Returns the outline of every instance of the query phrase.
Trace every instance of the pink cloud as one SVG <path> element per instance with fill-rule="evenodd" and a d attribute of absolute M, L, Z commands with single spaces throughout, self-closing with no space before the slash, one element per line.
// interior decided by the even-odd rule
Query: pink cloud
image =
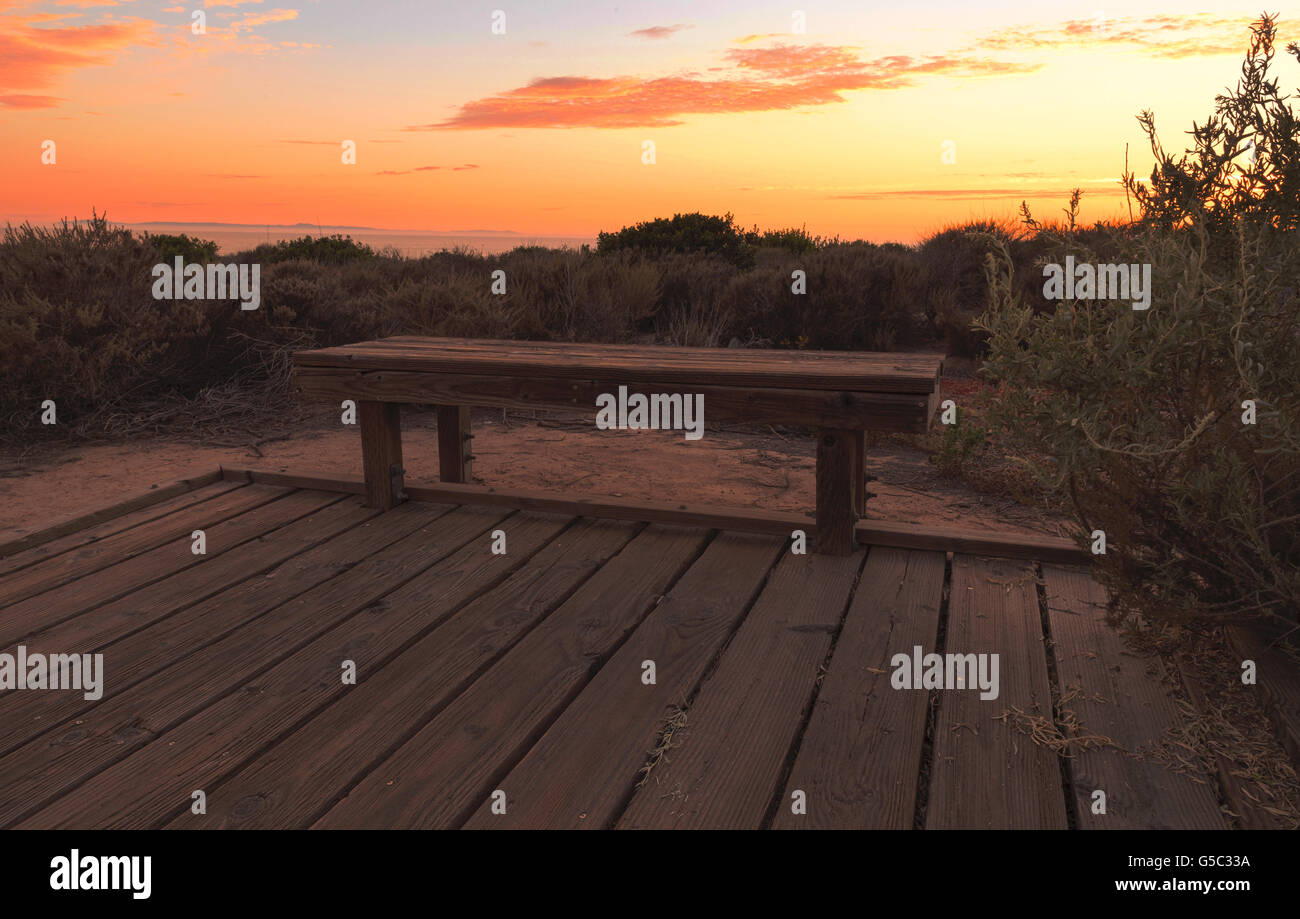
<path fill-rule="evenodd" d="M 669 38 L 677 32 L 692 28 L 693 26 L 686 24 L 676 24 L 667 26 L 657 26 L 635 30 L 630 33 L 631 36 L 654 40 L 661 40 Z"/>
<path fill-rule="evenodd" d="M 685 115 L 785 110 L 844 102 L 843 92 L 872 89 L 894 89 L 912 84 L 917 76 L 931 74 L 964 76 L 1031 71 L 1040 65 L 951 57 L 912 58 L 904 55 L 865 60 L 852 47 L 779 45 L 769 47 L 731 49 L 726 52 L 729 76 L 713 79 L 690 74 L 654 78 L 561 76 L 533 80 L 525 86 L 463 104 L 455 115 L 443 122 L 406 127 L 407 131 L 512 127 L 661 127 L 679 124 Z"/>

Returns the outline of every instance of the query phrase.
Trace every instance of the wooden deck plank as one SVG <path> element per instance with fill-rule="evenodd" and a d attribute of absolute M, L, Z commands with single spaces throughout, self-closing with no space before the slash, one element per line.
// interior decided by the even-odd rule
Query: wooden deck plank
<path fill-rule="evenodd" d="M 226 827 L 231 828 L 299 827 L 311 823 L 376 762 L 413 732 L 497 656 L 542 619 L 555 604 L 631 536 L 636 527 L 581 521 L 561 534 L 562 520 L 522 515 L 510 524 L 514 570 L 507 578 L 470 601 L 394 659 L 386 659 L 376 650 L 367 649 L 367 661 L 359 663 L 365 679 L 254 761 L 245 761 L 240 769 L 211 791 L 207 816 L 183 814 L 169 824 L 174 828 Z M 245 744 L 243 731 L 223 732 L 231 743 Z M 227 719 L 244 717 L 238 711 L 227 714 Z"/>
<path fill-rule="evenodd" d="M 1237 823 L 1242 829 L 1285 829 L 1280 812 L 1276 814 L 1269 811 L 1257 792 L 1266 790 L 1250 780 L 1248 772 L 1217 749 L 1207 751 L 1207 758 L 1213 765 L 1219 792 L 1225 805 L 1224 816 L 1234 816 Z M 1194 709 L 1203 716 L 1213 711 L 1202 673 L 1198 673 L 1185 650 L 1179 649 L 1172 657 L 1171 666 L 1176 669 L 1182 686 L 1189 698 Z M 1255 785 L 1256 792 L 1247 794 L 1247 784 Z"/>
<path fill-rule="evenodd" d="M 431 629 L 441 642 L 460 624 L 470 630 L 468 653 L 484 653 L 483 644 L 508 639 L 509 628 L 500 628 L 501 637 L 484 635 L 483 605 L 464 602 L 512 571 L 519 574 L 569 521 L 557 518 L 514 518 L 505 524 L 518 536 L 515 557 L 493 556 L 482 538 L 473 541 L 456 554 L 473 574 L 443 596 L 437 593 L 437 582 L 427 572 L 385 598 L 387 602 L 341 622 L 260 675 L 240 694 L 227 697 L 159 736 L 127 760 L 115 764 L 25 824 L 77 826 L 92 818 L 99 824 L 119 828 L 156 826 L 184 810 L 183 817 L 203 822 L 206 818 L 191 814 L 187 803 L 194 788 L 209 790 L 208 812 L 213 814 L 220 799 L 214 789 L 220 781 L 299 726 L 309 731 L 312 716 L 332 701 L 355 694 L 376 681 L 397 654 L 428 649 L 430 638 L 415 642 Z M 303 757 L 310 757 L 345 743 L 341 737 L 313 735 Z M 372 746 L 346 744 L 352 767 L 371 756 Z M 168 777 L 148 787 L 141 787 L 131 777 L 143 769 Z M 345 659 L 357 664 L 358 685 L 345 685 L 340 677 Z M 312 781 L 299 790 L 319 794 L 327 803 L 336 788 Z M 352 731 L 371 721 L 372 711 L 353 705 Z M 403 683 L 406 693 L 418 696 L 429 684 Z M 441 668 L 422 673 L 421 679 L 444 678 Z M 547 580 L 541 568 L 531 574 L 534 581 Z M 238 697 L 251 692 L 257 696 L 254 704 Z M 492 592 L 499 599 L 507 589 L 498 584 Z"/>
<path fill-rule="evenodd" d="M 59 522 L 36 530 L 24 532 L 18 529 L 23 535 L 0 542 L 0 558 L 6 558 L 62 537 L 95 527 L 102 523 L 171 498 L 200 488 L 221 480 L 219 467 L 162 486 L 154 485 L 148 490 L 94 511 L 70 517 Z"/>
<path fill-rule="evenodd" d="M 502 571 L 506 564 L 477 544 L 466 545 L 502 519 L 501 513 L 464 508 L 440 518 L 430 532 L 421 531 L 274 610 L 120 694 L 108 695 L 85 716 L 0 758 L 0 826 L 20 820 L 229 693 L 243 707 L 256 708 L 256 683 L 249 684 L 259 672 L 290 656 L 333 627 L 360 615 L 353 624 L 357 649 L 364 647 L 366 637 L 392 634 L 449 598 L 473 596 Z M 317 671 L 319 680 L 341 680 L 338 661 L 332 661 L 328 675 Z"/>
<path fill-rule="evenodd" d="M 0 610 L 0 648 L 20 642 L 27 636 L 72 618 L 94 608 L 131 594 L 181 571 L 213 561 L 225 552 L 344 499 L 341 494 L 301 491 L 289 493 L 221 522 L 211 522 L 201 515 L 201 505 L 186 524 L 174 523 L 181 531 L 168 543 Z M 205 529 L 207 555 L 192 554 L 190 535 L 191 529 Z"/>
<path fill-rule="evenodd" d="M 1296 768 L 1300 770 L 1300 681 L 1295 663 L 1278 644 L 1280 629 L 1276 623 L 1252 622 L 1239 626 L 1232 626 L 1227 629 L 1228 640 L 1244 662 L 1248 659 L 1256 662 L 1257 683 L 1254 688 L 1260 695 L 1261 708 L 1266 712 Z"/>
<path fill-rule="evenodd" d="M 166 516 L 89 544 L 75 551 L 55 556 L 40 564 L 18 570 L 0 579 L 0 609 L 41 594 L 47 594 L 55 588 L 109 567 L 123 563 L 164 545 L 186 543 L 186 553 L 192 530 L 209 528 L 288 495 L 285 489 L 260 485 L 240 488 L 214 497 L 197 505 L 179 508 Z"/>
<path fill-rule="evenodd" d="M 812 530 L 814 519 L 804 514 L 692 503 L 636 502 L 610 495 L 563 496 L 484 485 L 427 482 L 419 485 L 407 481 L 405 488 L 410 500 L 506 507 L 544 512 L 767 534 L 788 537 L 793 529 Z M 960 551 L 970 554 L 1080 564 L 1090 557 L 1070 539 L 1039 534 L 1002 533 L 971 528 L 923 527 L 913 523 L 860 519 L 855 528 L 857 544 L 934 551 Z M 365 494 L 361 477 L 342 473 L 328 477 L 285 474 L 263 470 L 225 469 L 223 474 L 266 484 L 340 491 L 351 494 Z"/>
<path fill-rule="evenodd" d="M 1104 620 L 1104 594 L 1084 567 L 1042 564 L 1042 609 L 1032 564 L 973 556 L 956 545 L 945 648 L 937 648 L 944 566 L 941 553 L 872 547 L 837 638 L 833 635 L 862 557 L 782 556 L 788 529 L 776 539 L 650 525 L 512 513 L 511 495 L 488 489 L 487 508 L 426 503 L 432 496 L 458 502 L 463 486 L 410 487 L 418 499 L 383 514 L 364 508 L 356 489 L 312 493 L 310 476 L 276 486 L 232 474 L 224 494 L 199 486 L 56 535 L 0 561 L 0 577 L 73 570 L 74 555 L 253 488 L 273 496 L 210 526 L 175 519 L 176 545 L 118 543 L 123 553 L 0 610 L 0 651 L 7 633 L 33 652 L 104 652 L 106 698 L 88 703 L 79 692 L 0 692 L 0 827 L 534 826 L 755 827 L 773 814 L 773 827 L 899 827 L 913 824 L 930 692 L 893 690 L 891 656 L 912 650 L 1000 654 L 1000 695 L 982 703 L 977 689 L 938 691 L 924 822 L 927 827 L 1064 827 L 1067 810 L 1082 828 L 1224 827 L 1215 787 L 1168 771 L 1139 752 L 1160 741 L 1181 717 L 1154 661 L 1130 653 Z M 1063 703 L 1087 732 L 1111 738 L 1115 745 L 1073 750 L 1064 761 L 1072 801 L 1066 803 L 1060 758 L 1001 716 L 1012 710 L 1052 718 L 1048 666 L 1055 666 Z M 685 724 L 643 788 L 634 786 L 671 706 L 689 703 Z M 510 556 L 491 556 L 488 531 L 499 525 L 509 532 Z M 362 683 L 347 687 L 338 677 L 343 659 L 357 661 Z M 207 529 L 209 556 L 189 554 L 189 532 Z M 206 791 L 210 817 L 189 813 L 190 792 Z M 507 815 L 491 813 L 489 793 L 506 792 Z M 1107 815 L 1091 813 L 1095 789 L 1107 792 Z M 640 682 L 643 660 L 656 661 L 656 684 Z M 807 814 L 790 813 L 794 790 L 806 792 Z M 1278 664 L 1252 646 L 1265 669 Z"/>
<path fill-rule="evenodd" d="M 953 555 L 949 618 L 945 654 L 999 654 L 999 697 L 983 701 L 977 688 L 942 690 L 936 719 L 933 761 L 926 826 L 932 828 L 1066 828 L 1068 822 L 1057 755 L 998 717 L 1012 709 L 1051 720 L 1053 712 L 1034 567 L 1027 563 L 957 555 Z"/>
<path fill-rule="evenodd" d="M 345 826 L 363 825 L 437 827 L 456 827 L 492 788 L 492 783 L 512 765 L 563 709 L 617 643 L 626 637 L 708 541 L 706 532 L 655 527 L 640 533 L 561 605 L 384 762 L 328 816 L 322 825 Z M 395 671 L 383 675 L 385 698 L 411 692 L 402 685 L 417 677 Z M 382 792 L 366 794 L 367 785 Z"/>
<path fill-rule="evenodd" d="M 945 573 L 945 556 L 940 553 L 872 548 L 823 681 L 772 825 L 782 829 L 910 829 L 913 823 L 929 699 L 928 691 L 895 690 L 891 684 L 891 658 L 919 646 L 932 651 L 936 647 Z M 806 813 L 794 814 L 791 807 L 795 790 L 805 792 Z"/>
<path fill-rule="evenodd" d="M 364 507 L 360 498 L 349 498 L 228 552 L 206 564 L 186 570 L 99 608 L 90 616 L 79 616 L 25 639 L 29 652 L 77 651 L 83 653 L 100 652 L 111 665 L 111 692 L 119 693 L 145 677 L 175 663 L 259 615 L 339 574 L 348 559 L 361 559 L 419 527 L 427 527 L 451 507 L 443 505 L 422 505 L 370 526 L 379 511 Z M 6 752 L 23 741 L 95 705 L 75 693 L 11 693 L 0 696 L 0 752 Z"/>
<path fill-rule="evenodd" d="M 373 813 L 350 814 L 346 812 L 366 790 L 376 768 L 389 768 L 393 750 L 400 761 L 405 741 L 549 614 L 631 539 L 638 527 L 601 521 L 582 521 L 554 539 L 506 581 L 475 600 L 320 715 L 243 774 L 218 789 L 217 809 L 209 808 L 230 827 L 304 827 L 329 811 L 344 826 L 410 826 L 415 813 L 395 803 L 413 790 L 432 800 L 445 790 L 434 781 L 440 764 L 431 761 L 414 764 L 415 783 L 398 780 Z M 374 751 L 372 755 L 358 758 L 356 750 Z M 337 813 L 330 807 L 342 798 Z"/>
<path fill-rule="evenodd" d="M 139 525 L 168 515 L 178 510 L 192 506 L 242 487 L 242 483 L 217 481 L 103 520 L 52 538 L 32 547 L 10 553 L 0 559 L 0 576 L 6 576 L 13 572 L 47 560 L 133 528 Z M 0 578 L 0 594 L 5 589 Z"/>
<path fill-rule="evenodd" d="M 1126 649 L 1120 636 L 1105 623 L 1106 592 L 1084 568 L 1042 566 L 1049 619 L 1063 706 L 1075 712 L 1084 732 L 1109 738 L 1117 745 L 1074 750 L 1069 761 L 1079 828 L 1093 829 L 1124 829 L 1227 828 L 1211 784 L 1167 769 L 1138 755 L 1143 748 L 1158 743 L 1179 721 L 1178 712 L 1159 675 L 1151 671 L 1159 661 L 1146 662 Z M 1093 814 L 1093 793 L 1099 789 L 1106 794 L 1106 813 Z"/>
<path fill-rule="evenodd" d="M 866 553 L 861 551 L 849 556 L 785 555 L 689 710 L 679 746 L 649 774 L 649 780 L 637 790 L 617 826 L 626 828 L 705 829 L 760 829 L 779 787 L 783 771 L 812 700 L 821 666 L 837 632 Z"/>
<path fill-rule="evenodd" d="M 295 353 L 294 366 L 326 366 L 379 370 L 410 370 L 440 373 L 474 373 L 489 376 L 595 379 L 644 379 L 671 382 L 741 386 L 886 392 L 931 393 L 937 386 L 943 359 L 936 355 L 910 355 L 863 352 L 785 352 L 768 350 L 651 347 L 630 345 L 581 345 L 576 343 L 405 338 L 401 341 L 369 342 Z"/>
<path fill-rule="evenodd" d="M 471 827 L 603 827 L 618 818 L 671 707 L 686 704 L 713 659 L 747 611 L 784 546 L 784 541 L 731 533 L 719 535 L 533 747 L 499 784 L 508 800 L 506 815 L 491 814 L 489 802 L 484 801 L 466 824 Z M 643 684 L 643 661 L 655 662 L 656 683 Z"/>

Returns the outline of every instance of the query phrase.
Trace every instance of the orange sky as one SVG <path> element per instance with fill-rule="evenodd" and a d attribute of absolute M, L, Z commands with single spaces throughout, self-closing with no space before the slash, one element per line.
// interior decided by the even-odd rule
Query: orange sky
<path fill-rule="evenodd" d="M 455 231 L 487 229 L 579 237 L 677 211 L 733 212 L 745 226 L 805 226 L 822 235 L 910 241 L 950 221 L 1012 214 L 1025 198 L 1040 217 L 1056 216 L 1074 186 L 1083 188 L 1085 218 L 1119 214 L 1126 143 L 1138 173 L 1149 171 L 1151 158 L 1133 116 L 1150 107 L 1171 149 L 1237 74 L 1253 11 L 1212 2 L 1192 13 L 1167 3 L 1125 4 L 1122 11 L 1026 2 L 878 4 L 836 1 L 804 5 L 806 28 L 800 32 L 789 5 L 763 2 L 541 3 L 304 2 L 282 7 L 273 0 L 208 0 L 205 6 L 138 0 L 0 0 L 0 219 L 46 221 L 106 212 L 112 220 L 344 225 Z M 1284 89 L 1300 83 L 1293 61 L 1279 55 Z M 342 141 L 356 142 L 356 164 L 342 162 Z M 1281 36 L 1294 41 L 1297 31 L 1282 11 Z M 495 8 L 504 10 L 504 35 L 492 32 Z M 41 163 L 45 141 L 54 141 L 54 164 Z M 206 17 L 202 35 L 191 30 L 195 9 Z M 642 162 L 645 141 L 655 143 L 655 163 Z"/>

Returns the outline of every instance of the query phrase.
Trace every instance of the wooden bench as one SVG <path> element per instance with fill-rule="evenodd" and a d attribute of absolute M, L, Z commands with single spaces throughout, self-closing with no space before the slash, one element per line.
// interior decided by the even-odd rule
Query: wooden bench
<path fill-rule="evenodd" d="M 294 354 L 293 371 L 296 390 L 307 397 L 356 400 L 361 434 L 367 503 L 388 509 L 403 499 L 403 469 L 399 411 L 401 403 L 436 405 L 441 481 L 464 484 L 471 481 L 470 406 L 527 409 L 569 409 L 596 414 L 596 397 L 625 386 L 630 393 L 703 395 L 706 424 L 722 421 L 806 426 L 816 430 L 816 548 L 820 553 L 843 554 L 853 551 L 855 519 L 865 513 L 864 431 L 925 432 L 937 408 L 942 358 L 933 355 L 717 349 L 408 337 L 397 337 Z"/>

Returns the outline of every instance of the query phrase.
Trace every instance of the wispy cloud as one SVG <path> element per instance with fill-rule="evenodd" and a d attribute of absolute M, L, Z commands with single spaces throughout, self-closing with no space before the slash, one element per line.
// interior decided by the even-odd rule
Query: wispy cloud
<path fill-rule="evenodd" d="M 953 189 L 949 188 L 915 188 L 883 189 L 851 193 L 828 195 L 830 199 L 843 200 L 876 201 L 894 199 L 935 199 L 955 201 L 1004 199 L 1009 200 L 1020 200 L 1028 197 L 1039 198 L 1056 198 L 1067 199 L 1072 191 L 1071 187 L 1054 188 L 1026 186 L 1016 187 L 993 187 Z M 1089 197 L 1123 196 L 1124 192 L 1116 180 L 1114 188 L 1103 187 L 1087 191 Z"/>
<path fill-rule="evenodd" d="M 232 22 L 229 27 L 234 31 L 248 31 L 264 25 L 294 20 L 298 17 L 300 11 L 292 9 L 275 9 L 262 13 L 248 13 L 241 19 Z"/>
<path fill-rule="evenodd" d="M 102 25 L 51 28 L 21 27 L 0 35 L 0 92 L 17 89 L 45 88 L 51 86 L 56 78 L 69 71 L 91 66 L 105 65 L 113 61 L 113 54 L 133 45 L 156 43 L 156 24 L 148 20 L 130 19 Z"/>
<path fill-rule="evenodd" d="M 1243 17 L 1224 17 L 1206 13 L 1190 13 L 1177 15 L 1159 15 L 1142 18 L 1130 17 L 1107 18 L 1103 13 L 1092 19 L 1069 20 L 1052 26 L 1018 27 L 1002 29 L 977 39 L 976 48 L 997 51 L 1046 51 L 1088 48 L 1108 48 L 1143 51 L 1159 57 L 1178 58 L 1224 54 L 1239 54 L 1244 50 L 1249 24 Z"/>
<path fill-rule="evenodd" d="M 65 100 L 55 96 L 28 94 L 0 94 L 0 107 L 16 109 L 36 109 L 56 107 Z"/>
<path fill-rule="evenodd" d="M 457 166 L 447 167 L 436 165 L 428 165 L 406 170 L 385 170 L 374 173 L 375 175 L 384 176 L 393 176 L 406 175 L 421 172 L 437 171 L 444 169 L 449 169 L 452 171 L 460 171 L 480 168 L 477 164 L 465 164 Z"/>
<path fill-rule="evenodd" d="M 694 27 L 688 24 L 675 24 L 664 26 L 656 26 L 635 30 L 630 33 L 631 36 L 653 40 L 664 40 L 679 32 Z"/>
<path fill-rule="evenodd" d="M 760 48 L 732 48 L 725 53 L 727 77 L 712 78 L 689 74 L 650 78 L 627 76 L 606 78 L 563 76 L 536 79 L 525 86 L 463 104 L 455 115 L 441 122 L 406 127 L 408 131 L 513 127 L 662 127 L 676 125 L 687 115 L 785 110 L 843 102 L 845 91 L 897 88 L 911 85 L 918 76 L 941 74 L 966 77 L 1032 71 L 1041 65 L 963 56 L 893 56 L 864 59 L 854 47 L 780 44 Z"/>

